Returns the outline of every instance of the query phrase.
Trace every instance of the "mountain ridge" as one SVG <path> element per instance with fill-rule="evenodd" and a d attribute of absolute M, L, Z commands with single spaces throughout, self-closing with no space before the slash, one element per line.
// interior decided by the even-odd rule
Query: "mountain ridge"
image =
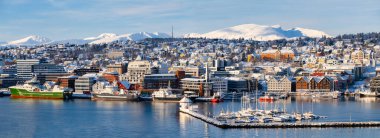
<path fill-rule="evenodd" d="M 238 39 L 240 38 L 257 40 L 268 41 L 268 40 L 289 39 L 299 37 L 323 37 L 321 36 L 332 37 L 329 35 L 321 31 L 312 29 L 302 28 L 298 27 L 289 29 L 284 29 L 279 25 L 270 26 L 253 24 L 242 24 L 240 25 L 234 26 L 220 29 L 205 33 L 201 34 L 194 33 L 186 34 L 183 35 L 184 38 L 194 38 L 199 37 L 210 38 L 215 39 L 213 38 L 226 39 Z"/>

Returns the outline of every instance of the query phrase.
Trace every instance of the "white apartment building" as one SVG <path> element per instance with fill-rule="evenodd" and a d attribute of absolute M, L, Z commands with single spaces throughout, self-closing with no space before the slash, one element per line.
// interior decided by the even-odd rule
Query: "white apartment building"
<path fill-rule="evenodd" d="M 290 92 L 292 91 L 291 87 L 292 89 L 292 80 L 290 78 L 286 77 L 281 77 L 283 78 L 277 77 L 274 77 L 270 78 L 267 82 L 268 92 Z"/>
<path fill-rule="evenodd" d="M 128 81 L 132 84 L 141 84 L 143 81 L 144 77 L 146 74 L 150 74 L 152 73 L 151 69 L 151 65 L 149 61 L 142 60 L 144 61 L 133 61 L 128 64 Z"/>
<path fill-rule="evenodd" d="M 78 77 L 79 78 L 75 80 L 75 92 L 79 92 L 88 93 L 92 92 L 92 87 L 93 85 L 96 81 L 96 74 L 86 74 L 86 75 Z"/>

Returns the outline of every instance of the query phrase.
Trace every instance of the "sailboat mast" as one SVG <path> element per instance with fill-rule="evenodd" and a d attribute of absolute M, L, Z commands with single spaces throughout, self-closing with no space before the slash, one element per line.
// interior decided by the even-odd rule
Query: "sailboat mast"
<path fill-rule="evenodd" d="M 257 112 L 258 108 L 258 101 L 257 94 L 258 96 L 257 90 L 258 84 L 258 80 L 256 80 L 256 90 L 255 99 L 256 109 Z"/>

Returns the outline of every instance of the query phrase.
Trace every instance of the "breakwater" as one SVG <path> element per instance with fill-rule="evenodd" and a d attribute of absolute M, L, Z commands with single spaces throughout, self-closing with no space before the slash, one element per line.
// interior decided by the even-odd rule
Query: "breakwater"
<path fill-rule="evenodd" d="M 180 108 L 180 112 L 184 113 L 199 119 L 205 122 L 213 125 L 220 128 L 317 128 L 338 127 L 380 127 L 380 122 L 378 121 L 358 122 L 304 122 L 284 123 L 230 123 L 222 122 L 214 118 L 205 116 L 205 115 L 199 113 L 186 108 Z"/>

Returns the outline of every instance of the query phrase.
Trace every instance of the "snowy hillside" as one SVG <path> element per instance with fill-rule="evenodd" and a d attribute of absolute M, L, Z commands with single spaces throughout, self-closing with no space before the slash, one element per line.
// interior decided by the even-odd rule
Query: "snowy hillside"
<path fill-rule="evenodd" d="M 82 39 L 72 39 L 56 41 L 50 42 L 53 44 L 64 44 L 68 43 L 73 44 L 87 44 L 85 43 L 93 44 L 97 44 L 110 43 L 116 41 L 128 41 L 126 40 L 139 41 L 148 38 L 168 38 L 172 37 L 164 33 L 154 32 L 156 33 L 140 32 L 139 33 L 125 34 L 119 35 L 111 33 L 104 33 L 99 35 L 95 37 L 89 37 Z"/>
<path fill-rule="evenodd" d="M 13 41 L 7 43 L 7 45 L 36 45 L 43 44 L 51 42 L 51 40 L 45 37 L 38 36 L 34 35 L 30 36 L 17 40 Z"/>
<path fill-rule="evenodd" d="M 182 37 L 189 38 L 194 38 L 201 37 L 210 38 L 233 39 L 237 39 L 241 38 L 259 40 L 265 41 L 270 40 L 285 39 L 299 37 L 318 37 L 327 36 L 327 37 L 331 36 L 321 31 L 301 28 L 283 29 L 279 25 L 273 26 L 268 26 L 252 24 L 242 24 L 244 25 L 240 25 L 222 29 L 202 34 L 190 33 L 192 34 L 186 34 Z"/>
<path fill-rule="evenodd" d="M 108 43 L 116 41 L 123 41 L 130 40 L 137 41 L 142 40 L 148 38 L 169 38 L 170 36 L 164 33 L 157 33 L 159 32 L 152 33 L 144 32 L 140 32 L 138 33 L 126 34 L 120 35 L 116 35 L 108 37 L 100 38 L 102 39 L 97 39 L 94 41 L 90 42 L 90 44 L 95 44 Z"/>

